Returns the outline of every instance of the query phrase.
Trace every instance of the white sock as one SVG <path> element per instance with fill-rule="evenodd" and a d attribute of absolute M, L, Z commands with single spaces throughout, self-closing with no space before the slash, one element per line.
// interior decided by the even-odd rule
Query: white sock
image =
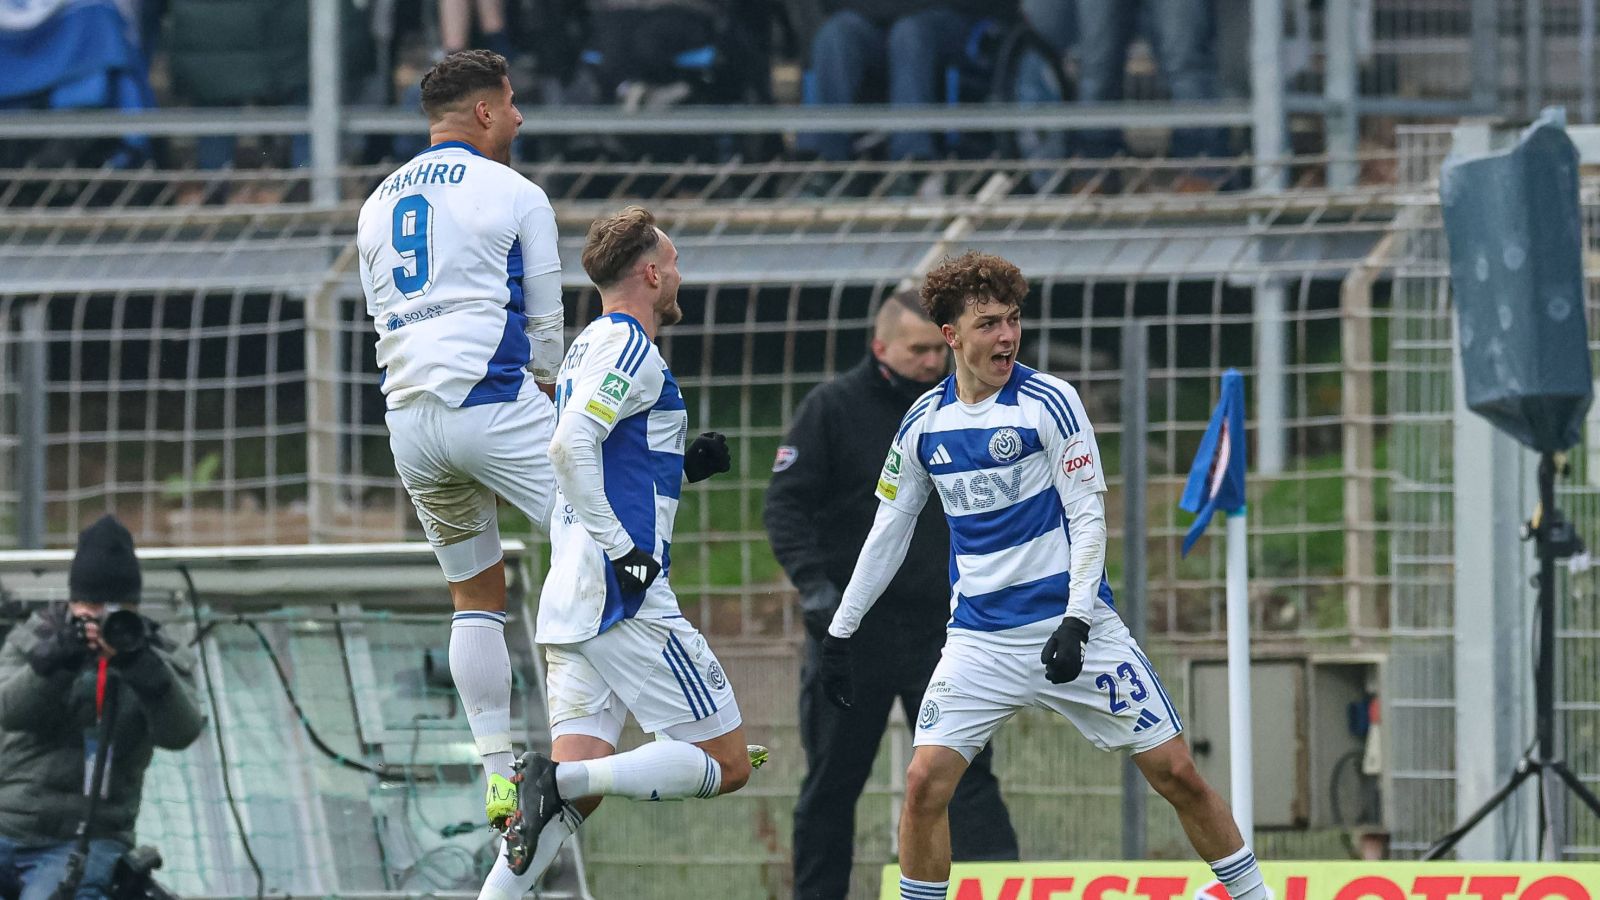
<path fill-rule="evenodd" d="M 449 659 L 451 675 L 463 705 L 486 775 L 496 773 L 508 778 L 512 775 L 513 756 L 510 729 L 511 667 L 504 636 L 505 612 L 473 611 L 457 611 L 452 619 Z"/>
<path fill-rule="evenodd" d="M 1216 877 L 1227 889 L 1232 900 L 1268 900 L 1271 895 L 1267 889 L 1253 853 L 1247 845 L 1223 859 L 1208 863 Z"/>
<path fill-rule="evenodd" d="M 583 819 L 573 806 L 565 803 L 560 814 L 549 822 L 540 833 L 539 841 L 527 870 L 520 876 L 513 873 L 502 848 L 480 892 L 478 900 L 518 900 L 531 890 L 533 886 L 550 866 L 567 838 L 576 832 Z"/>
<path fill-rule="evenodd" d="M 904 900 L 946 900 L 948 893 L 949 880 L 938 882 L 927 882 L 914 880 L 903 876 L 900 879 L 900 897 Z"/>
<path fill-rule="evenodd" d="M 720 766 L 708 753 L 693 744 L 679 741 L 656 741 L 613 756 L 579 762 L 560 762 L 556 768 L 557 792 L 566 800 L 595 796 L 621 796 L 639 800 L 665 800 L 715 797 L 720 790 L 721 776 Z"/>

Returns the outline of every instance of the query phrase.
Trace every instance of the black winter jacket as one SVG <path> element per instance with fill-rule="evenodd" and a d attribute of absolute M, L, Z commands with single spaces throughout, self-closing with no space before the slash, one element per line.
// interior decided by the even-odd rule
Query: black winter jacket
<path fill-rule="evenodd" d="M 877 511 L 876 484 L 889 448 L 903 416 L 915 398 L 892 387 L 870 354 L 859 366 L 816 388 L 802 401 L 777 460 L 766 497 L 764 520 L 773 552 L 791 580 L 804 593 L 822 582 L 844 590 Z M 920 514 L 905 561 L 879 601 L 862 622 L 862 632 L 869 635 L 887 629 L 925 634 L 942 632 L 950 614 L 949 544 L 948 529 L 940 503 L 931 500 Z"/>
<path fill-rule="evenodd" d="M 85 811 L 86 734 L 93 735 L 96 718 L 97 659 L 92 657 L 80 668 L 40 676 L 28 662 L 28 653 L 42 640 L 67 624 L 65 604 L 54 604 L 13 629 L 0 649 L 0 835 L 34 844 L 71 840 Z M 155 630 L 146 649 L 129 665 L 139 667 L 138 677 L 119 678 L 112 751 L 106 777 L 110 792 L 99 805 L 91 837 L 119 839 L 132 845 L 144 775 L 156 747 L 180 751 L 199 737 L 205 723 L 194 693 L 192 656 Z M 158 687 L 142 696 L 131 683 Z"/>

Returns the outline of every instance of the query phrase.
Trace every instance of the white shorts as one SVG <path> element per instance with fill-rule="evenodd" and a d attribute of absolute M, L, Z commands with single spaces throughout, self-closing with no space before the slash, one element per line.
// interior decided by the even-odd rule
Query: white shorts
<path fill-rule="evenodd" d="M 587 734 L 616 746 L 627 711 L 631 712 L 643 730 L 687 742 L 706 741 L 732 731 L 743 723 L 730 681 L 702 635 L 682 617 L 658 619 L 625 619 L 599 635 L 575 644 L 546 645 L 547 699 L 553 737 L 569 734 Z"/>
<path fill-rule="evenodd" d="M 1121 621 L 1114 615 L 1096 617 L 1085 651 L 1083 672 L 1072 682 L 1056 686 L 1046 679 L 1039 651 L 974 645 L 971 634 L 951 635 L 925 692 L 914 735 L 914 745 L 944 746 L 957 751 L 970 761 L 1006 720 L 1022 707 L 1039 706 L 1064 716 L 1090 741 L 1103 750 L 1147 751 L 1181 733 L 1182 722 L 1153 668 Z"/>
<path fill-rule="evenodd" d="M 458 582 L 478 574 L 502 559 L 496 512 L 497 495 L 524 513 L 538 530 L 548 534 L 556 487 L 548 451 L 554 428 L 554 406 L 543 394 L 535 394 L 519 400 L 454 409 L 431 395 L 423 395 L 386 414 L 395 466 L 448 581 Z"/>

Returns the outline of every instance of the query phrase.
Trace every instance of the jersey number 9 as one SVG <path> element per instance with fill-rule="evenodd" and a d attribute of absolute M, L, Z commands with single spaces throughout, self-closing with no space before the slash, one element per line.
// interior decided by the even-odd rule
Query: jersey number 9
<path fill-rule="evenodd" d="M 410 195 L 397 202 L 393 210 L 392 225 L 392 245 L 406 264 L 393 267 L 392 276 L 399 291 L 408 299 L 416 299 L 431 289 L 431 206 L 422 195 Z"/>

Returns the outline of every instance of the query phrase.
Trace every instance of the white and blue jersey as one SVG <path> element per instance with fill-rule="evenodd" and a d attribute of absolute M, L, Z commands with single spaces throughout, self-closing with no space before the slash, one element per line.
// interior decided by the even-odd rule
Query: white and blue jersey
<path fill-rule="evenodd" d="M 386 178 L 362 205 L 358 227 L 359 266 L 369 314 L 377 328 L 377 363 L 383 371 L 381 386 L 389 409 L 397 409 L 418 396 L 429 393 L 454 409 L 526 398 L 537 390 L 532 373 L 548 381 L 560 352 L 559 342 L 549 356 L 550 371 L 539 372 L 538 354 L 530 352 L 529 313 L 524 300 L 524 280 L 560 271 L 555 216 L 544 191 L 509 167 L 489 159 L 464 142 L 445 142 L 430 147 Z M 535 319 L 549 311 L 534 308 Z"/>
<path fill-rule="evenodd" d="M 636 320 L 617 312 L 596 318 L 573 342 L 557 378 L 558 417 L 585 416 L 606 432 L 599 448 L 605 498 L 633 545 L 650 553 L 662 566 L 659 577 L 641 594 L 624 594 L 600 544 L 588 531 L 565 496 L 558 491 L 552 533 L 552 566 L 542 591 L 537 636 L 541 643 L 571 643 L 588 639 L 626 619 L 680 617 L 678 602 L 669 584 L 673 524 L 680 498 L 688 420 L 683 396 L 659 351 Z"/>
<path fill-rule="evenodd" d="M 1066 382 L 1017 363 L 1006 386 L 977 405 L 959 401 L 953 374 L 915 402 L 902 421 L 876 489 L 881 502 L 915 515 L 935 492 L 947 516 L 951 542 L 952 617 L 949 623 L 951 642 L 979 639 L 982 644 L 1036 648 L 1043 645 L 1069 608 L 1071 553 L 1066 507 L 1083 494 L 1106 490 L 1095 436 L 1076 391 Z M 1103 571 L 1091 609 L 1077 610 L 1088 621 L 1114 601 Z"/>

